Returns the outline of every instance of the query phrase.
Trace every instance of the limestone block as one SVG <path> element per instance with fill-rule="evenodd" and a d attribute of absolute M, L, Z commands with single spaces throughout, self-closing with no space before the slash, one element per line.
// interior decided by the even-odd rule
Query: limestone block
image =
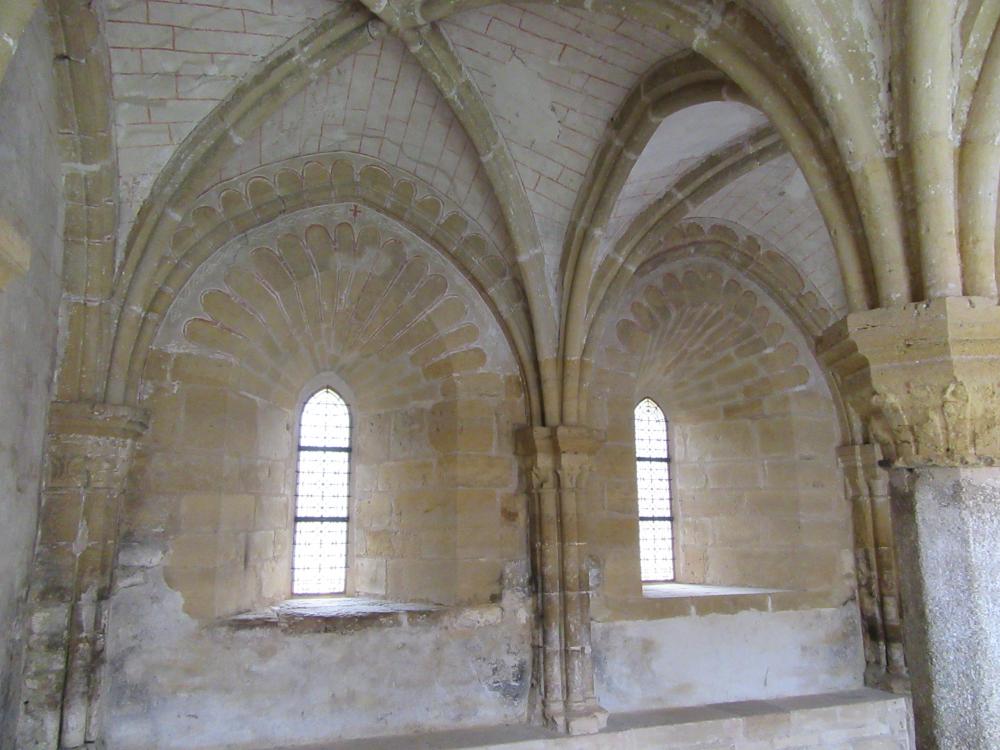
<path fill-rule="evenodd" d="M 466 559 L 461 562 L 458 571 L 456 594 L 457 602 L 483 602 L 495 600 L 500 592 L 503 573 L 503 563 L 498 560 Z"/>
<path fill-rule="evenodd" d="M 786 418 L 773 418 L 764 420 L 758 420 L 753 423 L 756 430 L 760 455 L 767 456 L 783 455 L 788 456 L 792 455 L 797 447 L 796 436 L 792 423 Z"/>
<path fill-rule="evenodd" d="M 434 462 L 427 460 L 415 460 L 383 464 L 378 469 L 377 485 L 379 489 L 389 491 L 430 486 L 434 482 L 435 471 Z"/>
<path fill-rule="evenodd" d="M 290 528 L 293 504 L 287 495 L 259 495 L 254 498 L 253 528 L 260 530 L 277 530 Z M 240 513 L 234 513 L 238 518 Z M 236 525 L 231 528 L 241 528 Z"/>
<path fill-rule="evenodd" d="M 395 492 L 382 492 L 376 491 L 356 496 L 353 509 L 354 516 L 363 527 L 369 529 L 393 528 L 398 522 L 398 515 L 394 508 Z"/>
<path fill-rule="evenodd" d="M 170 540 L 170 551 L 167 558 L 167 566 L 189 568 L 214 568 L 226 563 L 243 560 L 246 542 L 246 534 L 234 532 L 225 533 L 185 533 Z"/>
<path fill-rule="evenodd" d="M 428 429 L 428 437 L 431 445 L 436 451 L 444 453 L 460 450 L 464 451 L 488 453 L 494 449 L 496 431 L 494 413 L 488 401 L 473 401 L 471 402 L 448 402 L 436 404 L 432 407 Z"/>
<path fill-rule="evenodd" d="M 587 540 L 602 548 L 616 547 L 634 550 L 638 549 L 638 525 L 636 517 L 620 517 L 602 516 L 584 520 Z"/>
<path fill-rule="evenodd" d="M 762 486 L 761 467 L 758 462 L 746 461 L 733 461 L 729 462 L 717 462 L 706 465 L 705 469 L 709 488 L 757 488 Z"/>
<path fill-rule="evenodd" d="M 240 459 L 226 461 L 237 470 L 237 481 L 232 486 L 237 487 L 240 492 L 254 494 L 276 494 L 293 492 L 290 480 L 293 475 L 293 470 L 287 462 L 275 461 L 270 461 L 262 459 Z"/>
<path fill-rule="evenodd" d="M 440 395 L 446 400 L 461 399 L 482 399 L 497 398 L 506 396 L 517 400 L 523 395 L 523 388 L 518 377 L 504 377 L 499 374 L 490 372 L 461 373 L 441 383 Z"/>
<path fill-rule="evenodd" d="M 685 432 L 686 438 L 685 442 L 687 455 L 700 460 L 749 458 L 757 454 L 756 438 L 749 423 L 745 421 L 731 421 L 708 423 L 689 427 Z"/>
<path fill-rule="evenodd" d="M 611 480 L 606 482 L 605 488 L 603 509 L 609 513 L 618 514 L 635 514 L 637 506 L 637 493 L 634 480 L 630 481 Z"/>
<path fill-rule="evenodd" d="M 455 499 L 451 490 L 439 489 L 427 489 L 425 490 L 398 490 L 394 496 L 394 507 L 400 518 L 400 527 L 405 529 L 434 528 L 454 523 L 455 511 Z"/>
<path fill-rule="evenodd" d="M 496 524 L 501 517 L 501 512 L 498 508 L 498 491 L 491 489 L 459 488 L 451 491 L 455 499 L 455 505 L 456 519 L 459 524 L 472 526 Z M 508 495 L 507 503 L 512 504 L 518 501 L 524 502 L 523 496 Z"/>
<path fill-rule="evenodd" d="M 229 434 L 226 412 L 226 392 L 220 389 L 199 387 L 192 387 L 185 390 L 184 415 L 181 427 L 181 437 L 185 446 L 191 450 L 220 451 L 225 445 Z"/>
<path fill-rule="evenodd" d="M 510 458 L 499 456 L 465 453 L 443 456 L 438 461 L 438 472 L 443 481 L 453 484 L 458 487 L 509 489 L 513 485 L 514 475 L 514 461 Z"/>
<path fill-rule="evenodd" d="M 227 393 L 225 399 L 225 425 L 227 429 L 225 444 L 227 451 L 232 455 L 260 455 L 257 444 L 258 440 L 258 407 L 256 401 L 245 396 L 232 393 Z M 278 433 L 282 438 L 287 438 L 288 432 L 283 429 Z M 277 453 L 281 457 L 286 457 L 287 453 Z M 280 423 L 280 427 L 284 428 L 284 423 Z"/>
<path fill-rule="evenodd" d="M 173 358 L 171 373 L 174 379 L 180 382 L 195 384 L 223 386 L 228 386 L 234 383 L 234 368 L 231 363 L 223 359 L 187 353 L 177 353 Z"/>
<path fill-rule="evenodd" d="M 386 560 L 356 557 L 351 570 L 353 578 L 355 590 L 359 593 L 381 596 L 387 595 L 387 576 L 388 564 Z"/>
<path fill-rule="evenodd" d="M 450 603 L 454 598 L 456 578 L 456 567 L 453 560 L 428 560 L 394 559 L 387 562 L 387 593 L 390 597 L 411 598 L 418 600 L 433 601 L 441 603 Z"/>
<path fill-rule="evenodd" d="M 180 593 L 183 601 L 183 611 L 190 616 L 199 619 L 210 619 L 216 616 L 215 600 L 217 587 L 213 568 L 199 568 L 166 566 L 163 573 L 166 584 L 172 589 Z"/>
<path fill-rule="evenodd" d="M 772 514 L 788 516 L 798 514 L 801 505 L 800 494 L 793 488 L 785 490 L 766 489 L 762 490 L 747 490 L 743 495 L 746 501 L 746 511 L 752 513 Z"/>
<path fill-rule="evenodd" d="M 245 538 L 246 560 L 255 561 L 269 560 L 275 556 L 275 531 L 252 531 L 247 534 Z"/>
<path fill-rule="evenodd" d="M 49 545 L 74 542 L 79 534 L 83 511 L 83 499 L 78 492 L 48 492 L 44 499 L 40 518 L 38 544 Z"/>

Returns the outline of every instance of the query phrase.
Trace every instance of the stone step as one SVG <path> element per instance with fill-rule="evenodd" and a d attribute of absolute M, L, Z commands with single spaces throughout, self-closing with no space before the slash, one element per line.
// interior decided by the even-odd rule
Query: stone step
<path fill-rule="evenodd" d="M 571 737 L 528 726 L 507 726 L 466 729 L 407 736 L 378 737 L 279 750 L 549 750 L 740 750 L 913 750 L 911 711 L 906 697 L 865 688 L 848 691 L 757 701 L 749 701 L 611 715 L 606 729 L 598 734 Z"/>

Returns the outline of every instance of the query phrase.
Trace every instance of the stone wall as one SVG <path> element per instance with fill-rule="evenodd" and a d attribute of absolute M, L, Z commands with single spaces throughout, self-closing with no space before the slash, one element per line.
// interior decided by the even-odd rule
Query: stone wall
<path fill-rule="evenodd" d="M 0 535 L 0 669 L 0 746 L 9 747 L 6 731 L 14 725 L 10 712 L 18 696 L 22 637 L 23 604 L 36 530 L 43 444 L 55 357 L 62 260 L 62 180 L 57 128 L 57 98 L 46 15 L 38 12 L 21 40 L 0 89 L 0 172 L 3 182 L 0 199 L 0 256 L 17 245 L 31 266 L 0 281 Z"/>
<path fill-rule="evenodd" d="M 592 379 L 590 418 L 608 434 L 589 484 L 589 512 L 585 515 L 594 594 L 594 651 L 598 695 L 603 706 L 613 712 L 762 698 L 860 687 L 864 671 L 852 574 L 850 504 L 845 500 L 836 456 L 840 433 L 834 402 L 809 345 L 792 320 L 765 291 L 713 261 L 689 259 L 650 269 L 634 284 L 624 311 L 615 317 Z M 670 421 L 677 581 L 688 583 L 765 588 L 775 593 L 644 598 L 640 583 L 633 422 L 633 406 L 645 396 L 658 401 Z"/>
<path fill-rule="evenodd" d="M 150 426 L 138 447 L 126 508 L 118 587 L 112 602 L 111 683 L 107 690 L 109 747 L 251 747 L 525 720 L 531 671 L 526 500 L 513 449 L 514 426 L 528 420 L 522 382 L 503 330 L 471 284 L 436 251 L 396 222 L 347 204 L 286 214 L 227 243 L 195 272 L 164 318 L 144 371 L 140 405 L 149 410 Z M 352 412 L 352 466 L 347 594 L 445 606 L 432 617 L 309 619 L 297 631 L 274 625 L 234 630 L 232 615 L 273 605 L 290 597 L 297 408 L 325 376 L 342 392 Z"/>
<path fill-rule="evenodd" d="M 232 243 L 203 266 L 170 311 L 146 368 L 143 403 L 151 412 L 151 429 L 137 456 L 136 489 L 127 522 L 134 539 L 158 538 L 165 555 L 167 584 L 185 593 L 186 611 L 194 616 L 223 616 L 288 597 L 297 410 L 307 385 L 327 371 L 347 387 L 354 423 L 350 593 L 451 603 L 487 600 L 497 594 L 505 565 L 526 556 L 526 519 L 513 456 L 513 424 L 527 420 L 520 381 L 502 332 L 466 282 L 414 237 L 388 223 L 353 222 L 347 206 L 279 220 Z"/>

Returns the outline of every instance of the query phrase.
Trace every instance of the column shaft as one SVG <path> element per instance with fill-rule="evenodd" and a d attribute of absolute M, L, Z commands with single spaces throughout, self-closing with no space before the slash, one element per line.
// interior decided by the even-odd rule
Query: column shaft
<path fill-rule="evenodd" d="M 594 453 L 604 436 L 586 428 L 561 426 L 553 428 L 525 428 L 519 435 L 519 452 L 531 477 L 533 514 L 535 577 L 539 588 L 540 624 L 540 655 L 542 714 L 548 726 L 570 734 L 594 733 L 605 725 L 607 714 L 598 704 L 595 694 L 590 634 L 589 579 L 584 569 L 585 543 L 580 534 L 579 496 Z"/>
<path fill-rule="evenodd" d="M 899 468 L 892 471 L 891 496 L 902 575 L 905 643 L 910 656 L 918 747 L 922 750 L 990 750 L 1000 747 L 1000 468 L 952 468 L 928 467 L 913 469 Z"/>
<path fill-rule="evenodd" d="M 133 408 L 100 404 L 56 402 L 51 406 L 39 533 L 29 593 L 30 622 L 24 671 L 23 701 L 17 727 L 18 747 L 50 750 L 89 747 L 99 740 L 99 708 L 107 602 L 115 564 L 121 504 L 136 442 L 146 425 L 141 414 Z"/>

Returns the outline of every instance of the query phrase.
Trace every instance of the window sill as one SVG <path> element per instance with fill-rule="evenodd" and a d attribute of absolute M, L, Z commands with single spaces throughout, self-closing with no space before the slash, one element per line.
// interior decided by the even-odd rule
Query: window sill
<path fill-rule="evenodd" d="M 499 605 L 487 605 L 452 608 L 428 603 L 401 602 L 361 597 L 324 597 L 320 598 L 300 598 L 288 600 L 263 610 L 236 615 L 225 619 L 222 624 L 236 629 L 274 628 L 291 633 L 347 633 L 370 627 L 399 627 L 411 625 L 438 623 L 461 627 L 478 627 L 497 624 L 501 621 L 503 612 Z"/>
<path fill-rule="evenodd" d="M 692 597 L 736 596 L 777 593 L 784 590 L 779 589 L 725 586 L 681 583 L 675 582 L 643 584 L 643 597 L 653 599 Z"/>
<path fill-rule="evenodd" d="M 598 622 L 663 619 L 678 617 L 703 616 L 713 614 L 735 614 L 746 611 L 770 612 L 835 607 L 841 605 L 833 591 L 808 591 L 669 583 L 644 585 L 640 596 L 619 596 L 603 593 L 596 595 L 592 601 L 592 618 Z"/>

